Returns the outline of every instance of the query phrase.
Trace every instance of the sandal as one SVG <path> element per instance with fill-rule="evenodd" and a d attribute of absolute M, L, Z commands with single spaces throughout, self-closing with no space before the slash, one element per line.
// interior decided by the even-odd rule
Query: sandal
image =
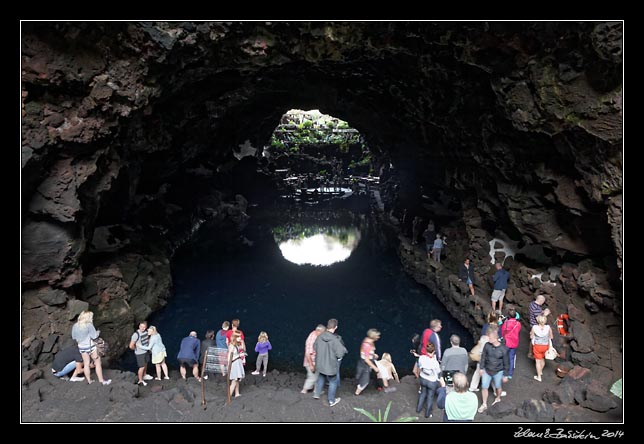
<path fill-rule="evenodd" d="M 534 379 L 540 382 L 543 380 L 538 376 L 534 375 L 536 376 L 533 376 Z"/>
<path fill-rule="evenodd" d="M 482 404 L 478 409 L 478 413 L 483 413 L 486 409 L 487 411 L 487 406 L 486 404 Z"/>
<path fill-rule="evenodd" d="M 502 401 L 500 400 L 502 399 L 498 398 L 497 399 L 496 398 L 492 404 L 493 405 L 497 404 L 498 403 Z"/>

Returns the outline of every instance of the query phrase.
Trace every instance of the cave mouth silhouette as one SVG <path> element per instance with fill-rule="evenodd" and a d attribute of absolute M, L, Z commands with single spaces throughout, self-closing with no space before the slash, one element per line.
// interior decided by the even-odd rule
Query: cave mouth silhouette
<path fill-rule="evenodd" d="M 265 147 L 262 155 L 277 165 L 275 172 L 281 177 L 285 192 L 282 197 L 291 199 L 294 204 L 318 205 L 334 199 L 344 199 L 366 194 L 362 187 L 360 174 L 368 174 L 373 181 L 379 179 L 369 175 L 373 171 L 371 155 L 365 140 L 359 132 L 344 120 L 322 113 L 317 109 L 308 110 L 290 109 L 282 115 L 270 139 L 270 145 Z M 347 260 L 360 241 L 360 229 L 350 225 L 321 225 L 319 221 L 311 220 L 307 222 L 290 221 L 273 229 L 273 234 L 283 256 L 286 260 L 299 265 L 328 266 Z"/>

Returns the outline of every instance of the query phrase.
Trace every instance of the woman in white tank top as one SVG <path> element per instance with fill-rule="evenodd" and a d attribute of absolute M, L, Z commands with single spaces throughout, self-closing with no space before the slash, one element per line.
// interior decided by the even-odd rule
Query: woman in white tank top
<path fill-rule="evenodd" d="M 530 332 L 530 335 L 537 375 L 533 378 L 541 383 L 543 369 L 545 365 L 545 353 L 548 349 L 553 336 L 552 330 L 550 326 L 546 324 L 547 317 L 542 315 L 536 318 L 537 324 L 533 326 Z"/>

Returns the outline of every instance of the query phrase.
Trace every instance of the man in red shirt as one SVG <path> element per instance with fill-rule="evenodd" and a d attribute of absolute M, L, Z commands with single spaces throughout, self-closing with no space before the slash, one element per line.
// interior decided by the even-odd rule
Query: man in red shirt
<path fill-rule="evenodd" d="M 227 346 L 230 345 L 230 339 L 234 331 L 239 331 L 241 335 L 243 350 L 246 350 L 245 342 L 245 338 L 243 332 L 237 328 L 239 327 L 240 321 L 239 319 L 233 319 L 231 322 L 231 329 L 226 332 L 226 342 Z"/>

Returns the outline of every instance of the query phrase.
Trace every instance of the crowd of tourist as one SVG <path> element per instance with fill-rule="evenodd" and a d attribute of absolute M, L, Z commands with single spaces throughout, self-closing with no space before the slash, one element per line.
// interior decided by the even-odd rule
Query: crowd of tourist
<path fill-rule="evenodd" d="M 475 414 L 487 411 L 490 388 L 493 395 L 492 405 L 499 403 L 506 394 L 503 387 L 513 376 L 521 326 L 519 314 L 513 305 L 507 305 L 507 316 L 501 315 L 502 302 L 507 284 L 507 278 L 502 267 L 496 266 L 494 294 L 491 299 L 493 310 L 489 312 L 478 342 L 469 353 L 461 344 L 461 337 L 452 334 L 449 339 L 450 347 L 443 351 L 440 334 L 442 323 L 439 319 L 432 319 L 424 332 L 412 339 L 415 348 L 410 351 L 416 357 L 413 372 L 419 383 L 418 392 L 417 413 L 424 412 L 426 418 L 433 417 L 434 405 L 443 411 L 443 421 L 473 421 Z M 181 379 L 186 380 L 189 369 L 197 382 L 212 376 L 212 370 L 206 372 L 205 359 L 209 353 L 217 353 L 225 362 L 220 371 L 229 381 L 230 396 L 239 397 L 241 382 L 246 376 L 245 368 L 248 351 L 239 318 L 224 322 L 219 331 L 207 330 L 204 339 L 200 341 L 196 331 L 192 331 L 182 340 L 176 357 Z M 319 323 L 305 340 L 303 365 L 307 374 L 301 392 L 305 394 L 311 392 L 314 399 L 320 399 L 327 385 L 327 405 L 332 408 L 342 400 L 336 396 L 340 381 L 340 365 L 348 350 L 338 332 L 339 321 L 333 318 L 324 325 Z M 65 378 L 71 372 L 70 381 L 85 381 L 90 384 L 94 382 L 90 376 L 92 367 L 101 385 L 109 385 L 112 380 L 104 379 L 102 366 L 96 343 L 100 333 L 93 327 L 93 312 L 82 311 L 72 329 L 71 335 L 77 345 L 64 348 L 56 355 L 52 365 L 52 371 L 56 377 Z M 391 382 L 400 380 L 390 353 L 376 354 L 376 344 L 382 334 L 376 329 L 371 327 L 360 345 L 355 377 L 356 381 L 354 396 L 360 396 L 373 381 L 377 390 L 389 393 L 397 389 Z M 131 337 L 129 347 L 134 353 L 138 367 L 137 384 L 145 386 L 149 380 L 169 379 L 166 348 L 156 327 L 142 320 Z M 536 381 L 541 382 L 546 352 L 550 346 L 553 336 L 552 328 L 547 324 L 548 309 L 544 307 L 545 297 L 539 294 L 529 306 L 530 341 L 529 356 L 535 358 Z M 273 347 L 266 332 L 261 330 L 254 348 L 257 357 L 252 375 L 267 377 L 269 354 Z M 477 363 L 469 382 L 467 376 L 470 362 Z M 150 361 L 156 368 L 156 378 L 147 373 Z M 469 264 L 467 259 L 463 265 L 463 278 L 469 275 Z M 481 405 L 473 392 L 479 392 L 479 383 L 481 392 Z"/>

